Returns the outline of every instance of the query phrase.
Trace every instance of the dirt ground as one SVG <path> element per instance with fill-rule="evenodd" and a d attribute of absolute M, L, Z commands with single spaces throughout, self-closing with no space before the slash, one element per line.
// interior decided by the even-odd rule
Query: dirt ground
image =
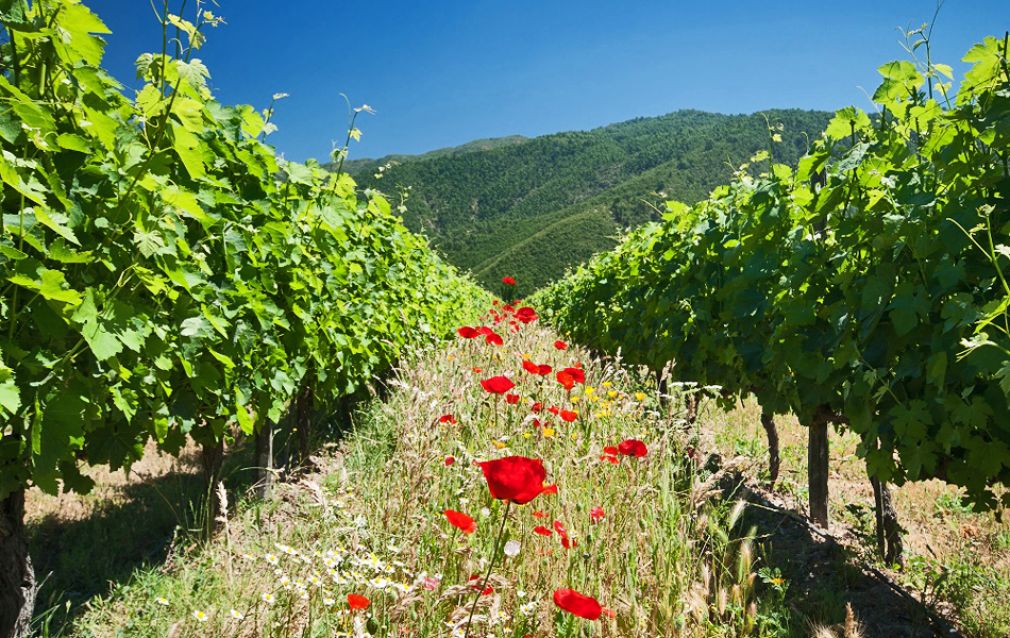
<path fill-rule="evenodd" d="M 832 430 L 830 441 L 830 528 L 819 530 L 806 520 L 806 454 L 807 432 L 792 416 L 775 417 L 781 441 L 782 471 L 775 489 L 767 490 L 767 446 L 758 406 L 747 401 L 728 413 L 705 403 L 699 419 L 700 435 L 710 448 L 741 466 L 746 482 L 752 523 L 765 535 L 769 563 L 781 566 L 791 580 L 789 591 L 801 615 L 837 617 L 842 599 L 852 604 L 866 635 L 906 637 L 957 635 L 997 638 L 1005 636 L 1010 618 L 1010 602 L 1006 595 L 1010 574 L 1010 511 L 975 513 L 960 504 L 958 490 L 937 480 L 891 487 L 903 534 L 906 559 L 905 568 L 885 565 L 876 557 L 872 488 L 856 450 L 856 436 Z"/>

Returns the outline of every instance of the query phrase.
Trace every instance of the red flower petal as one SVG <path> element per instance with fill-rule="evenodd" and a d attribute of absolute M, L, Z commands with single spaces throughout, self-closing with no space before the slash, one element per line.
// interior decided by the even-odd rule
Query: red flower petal
<path fill-rule="evenodd" d="M 445 509 L 444 514 L 451 525 L 459 529 L 465 534 L 471 534 L 476 531 L 476 525 L 475 520 L 463 513 L 450 509 Z"/>
<path fill-rule="evenodd" d="M 486 343 L 493 345 L 499 346 L 503 345 L 503 338 L 499 335 L 493 332 L 485 336 Z"/>
<path fill-rule="evenodd" d="M 538 317 L 534 309 L 528 306 L 524 306 L 516 310 L 515 315 L 520 322 L 527 324 L 535 321 Z"/>
<path fill-rule="evenodd" d="M 528 360 L 524 360 L 522 364 L 524 370 L 532 374 L 539 374 L 539 366 Z"/>
<path fill-rule="evenodd" d="M 533 530 L 534 533 L 544 536 L 550 536 L 554 533 L 551 530 L 544 526 L 540 525 L 541 526 L 536 526 Z"/>
<path fill-rule="evenodd" d="M 503 394 L 514 387 L 514 383 L 506 376 L 499 375 L 482 381 L 481 382 L 482 387 L 488 392 L 498 394 Z"/>
<path fill-rule="evenodd" d="M 363 610 L 368 608 L 370 604 L 370 600 L 366 597 L 361 595 L 352 593 L 347 595 L 347 601 L 351 610 Z"/>
<path fill-rule="evenodd" d="M 559 589 L 554 592 L 553 598 L 556 605 L 563 610 L 582 618 L 589 620 L 597 620 L 602 613 L 602 607 L 596 599 L 579 593 L 570 589 Z"/>
<path fill-rule="evenodd" d="M 469 326 L 461 326 L 457 331 L 460 336 L 467 339 L 471 339 L 477 337 L 480 333 L 475 329 Z"/>
<path fill-rule="evenodd" d="M 590 521 L 593 523 L 597 523 L 605 517 L 605 513 L 603 507 L 595 506 L 590 511 Z"/>
<path fill-rule="evenodd" d="M 445 414 L 439 417 L 439 422 L 442 423 L 456 424 L 457 421 L 453 414 Z"/>
<path fill-rule="evenodd" d="M 563 386 L 566 390 L 570 390 L 574 387 L 575 383 L 575 379 L 572 375 L 565 371 L 561 371 L 556 374 L 556 378 L 557 382 Z"/>
<path fill-rule="evenodd" d="M 541 402 L 536 402 L 531 406 L 531 411 L 534 413 L 538 413 L 542 411 L 545 405 Z"/>
<path fill-rule="evenodd" d="M 568 348 L 568 344 L 566 342 L 559 340 L 558 340 L 554 342 L 554 347 L 559 350 L 565 350 Z"/>
<path fill-rule="evenodd" d="M 585 384 L 585 375 L 584 370 L 580 367 L 565 367 L 562 372 L 569 374 L 577 384 Z"/>
<path fill-rule="evenodd" d="M 621 442 L 618 446 L 619 453 L 626 456 L 639 457 L 645 457 L 647 454 L 647 447 L 642 441 L 635 439 L 628 439 Z"/>
<path fill-rule="evenodd" d="M 513 394 L 511 393 L 506 395 L 506 401 L 508 404 L 515 405 L 519 403 L 520 397 L 518 394 Z"/>
<path fill-rule="evenodd" d="M 497 499 L 507 500 L 517 504 L 525 504 L 548 489 L 542 484 L 547 475 L 542 461 L 522 456 L 510 456 L 496 460 L 479 463 L 492 496 Z"/>
<path fill-rule="evenodd" d="M 450 466 L 454 464 L 455 463 L 455 459 L 454 457 L 450 455 L 445 457 L 444 462 L 445 466 Z"/>
<path fill-rule="evenodd" d="M 516 281 L 513 277 L 509 276 L 507 276 L 502 278 L 502 283 L 503 283 L 507 285 L 514 286 L 516 285 Z"/>
<path fill-rule="evenodd" d="M 537 374 L 544 376 L 548 375 L 552 371 L 552 367 L 550 365 L 542 364 L 538 366 Z"/>
<path fill-rule="evenodd" d="M 578 418 L 578 413 L 573 411 L 565 410 L 561 410 L 560 415 L 561 419 L 566 422 L 573 422 Z"/>

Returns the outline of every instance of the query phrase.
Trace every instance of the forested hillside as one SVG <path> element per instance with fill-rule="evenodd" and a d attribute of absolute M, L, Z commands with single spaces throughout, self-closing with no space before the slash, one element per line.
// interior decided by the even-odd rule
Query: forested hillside
<path fill-rule="evenodd" d="M 771 135 L 781 135 L 782 143 L 776 145 L 777 160 L 793 165 L 828 122 L 828 113 L 794 110 L 777 110 L 747 115 L 726 115 L 687 110 L 658 117 L 640 118 L 592 130 L 560 133 L 525 140 L 513 137 L 488 140 L 414 157 L 393 157 L 344 165 L 364 186 L 375 187 L 392 196 L 409 188 L 407 222 L 411 229 L 424 232 L 452 263 L 474 272 L 483 283 L 492 284 L 504 273 L 514 274 L 519 281 L 518 294 L 525 294 L 562 274 L 565 268 L 613 246 L 619 230 L 658 218 L 654 206 L 669 198 L 697 202 L 731 177 L 732 168 L 757 151 L 768 147 Z"/>

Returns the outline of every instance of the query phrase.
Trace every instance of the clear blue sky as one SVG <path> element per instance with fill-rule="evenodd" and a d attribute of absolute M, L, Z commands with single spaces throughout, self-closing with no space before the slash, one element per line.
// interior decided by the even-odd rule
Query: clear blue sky
<path fill-rule="evenodd" d="M 379 112 L 358 121 L 365 137 L 352 147 L 352 157 L 373 157 L 395 152 L 416 153 L 480 138 L 516 134 L 531 135 L 586 128 L 687 107 L 734 114 L 775 107 L 833 109 L 850 104 L 870 107 L 862 89 L 872 93 L 878 82 L 877 65 L 903 56 L 897 27 L 917 26 L 932 16 L 935 0 L 766 0 L 761 2 L 718 0 L 358 0 L 221 0 L 213 9 L 229 23 L 209 32 L 209 42 L 199 55 L 211 69 L 213 87 L 221 101 L 265 106 L 274 92 L 289 92 L 275 119 L 280 128 L 270 141 L 290 159 L 326 158 L 334 140 L 342 140 L 346 129 L 345 93 L 355 105 L 369 103 Z M 85 0 L 111 27 L 106 63 L 120 80 L 135 88 L 133 62 L 139 53 L 160 48 L 160 32 L 147 0 Z M 936 60 L 956 64 L 974 41 L 1010 30 L 1010 0 L 946 0 L 934 32 Z"/>

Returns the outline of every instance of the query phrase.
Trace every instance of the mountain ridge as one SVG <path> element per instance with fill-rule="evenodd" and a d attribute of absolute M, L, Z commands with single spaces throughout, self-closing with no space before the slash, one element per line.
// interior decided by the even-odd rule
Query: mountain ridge
<path fill-rule="evenodd" d="M 406 192 L 406 225 L 427 235 L 434 246 L 456 265 L 473 272 L 483 284 L 496 291 L 503 274 L 520 280 L 515 292 L 524 296 L 595 253 L 612 247 L 621 231 L 658 217 L 656 209 L 668 198 L 692 203 L 706 197 L 711 189 L 727 181 L 733 170 L 759 150 L 769 148 L 772 134 L 780 134 L 782 142 L 775 144 L 776 161 L 794 164 L 830 119 L 831 113 L 796 109 L 776 109 L 741 115 L 727 115 L 688 109 L 652 117 L 640 117 L 583 131 L 569 131 L 528 138 L 517 136 L 484 139 L 399 159 L 357 160 L 344 166 L 364 187 L 380 189 L 394 198 Z"/>

